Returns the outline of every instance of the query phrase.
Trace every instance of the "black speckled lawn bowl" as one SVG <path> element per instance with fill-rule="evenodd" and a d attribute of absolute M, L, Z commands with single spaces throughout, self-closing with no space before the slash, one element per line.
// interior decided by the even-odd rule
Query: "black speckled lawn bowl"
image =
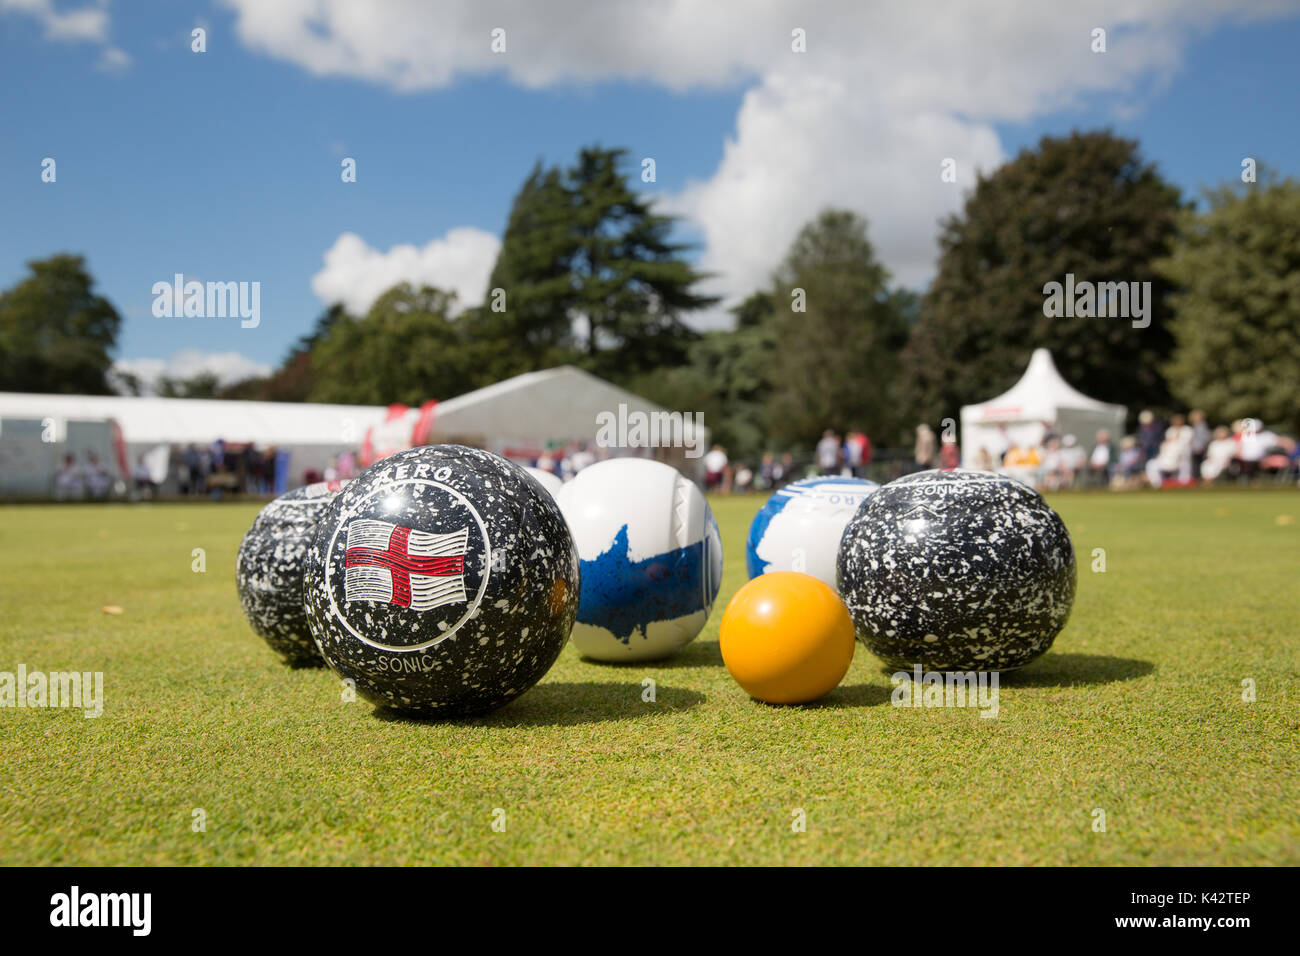
<path fill-rule="evenodd" d="M 484 713 L 503 706 L 532 687 L 552 665 L 568 640 L 577 612 L 580 589 L 578 554 L 554 499 L 520 467 L 494 454 L 455 445 L 434 445 L 407 450 L 376 463 L 359 475 L 338 495 L 318 525 L 305 573 L 305 593 L 313 634 L 327 663 L 343 678 L 353 680 L 359 694 L 378 706 L 414 716 L 459 717 Z"/>
<path fill-rule="evenodd" d="M 853 618 L 858 639 L 891 668 L 945 671 L 1004 671 L 1022 667 L 1045 652 L 1065 625 L 1073 604 L 1077 574 L 1072 542 L 1062 520 L 1037 492 L 1020 482 L 993 473 L 955 469 L 922 472 L 891 481 L 864 502 L 849 523 L 841 540 L 837 570 L 841 593 Z"/>
<path fill-rule="evenodd" d="M 296 666 L 323 665 L 324 661 L 311 635 L 303 598 L 303 571 L 318 519 L 345 483 L 336 481 L 307 485 L 277 497 L 260 512 L 241 542 L 236 564 L 236 582 L 242 609 L 251 626 L 285 662 Z"/>

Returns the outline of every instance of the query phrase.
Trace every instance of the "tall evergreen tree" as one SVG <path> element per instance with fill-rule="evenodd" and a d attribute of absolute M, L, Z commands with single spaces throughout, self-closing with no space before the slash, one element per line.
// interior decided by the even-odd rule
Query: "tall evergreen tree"
<path fill-rule="evenodd" d="M 850 211 L 830 209 L 805 226 L 795 240 L 774 280 L 772 332 L 776 341 L 767 414 L 769 430 L 779 442 L 811 444 L 827 428 L 864 428 L 871 435 L 892 435 L 899 427 L 894 391 L 899 351 L 906 339 L 909 295 L 888 289 L 888 272 L 876 259 L 865 221 Z"/>
<path fill-rule="evenodd" d="M 581 150 L 576 163 L 567 170 L 534 168 L 516 198 L 484 307 L 476 312 L 469 324 L 476 341 L 494 344 L 493 363 L 497 376 L 555 364 L 557 360 L 577 361 L 603 377 L 621 380 L 646 369 L 683 363 L 694 334 L 682 320 L 684 314 L 717 301 L 692 289 L 702 277 L 682 256 L 687 247 L 669 240 L 675 219 L 655 213 L 651 204 L 631 188 L 621 168 L 626 151 L 593 147 Z M 494 289 L 504 291 L 505 312 L 493 312 Z"/>
<path fill-rule="evenodd" d="M 546 169 L 539 163 L 532 170 L 514 200 L 498 257 L 489 279 L 489 291 L 484 305 L 463 317 L 477 339 L 488 345 L 488 379 L 505 377 L 523 370 L 548 367 L 573 360 L 572 324 L 565 305 L 573 292 L 573 278 L 569 269 L 578 245 L 572 226 L 572 198 L 564 186 L 562 173 L 556 168 Z M 504 302 L 496 300 L 497 289 L 504 293 Z"/>
<path fill-rule="evenodd" d="M 1064 378 L 1086 394 L 1135 407 L 1167 404 L 1170 396 L 1160 370 L 1172 347 L 1165 298 L 1169 283 L 1152 268 L 1155 260 L 1166 254 L 1177 229 L 1182 206 L 1179 191 L 1140 157 L 1137 143 L 1105 132 L 1075 133 L 1066 138 L 1044 137 L 1037 146 L 979 180 L 963 211 L 945 221 L 941 234 L 938 273 L 922 300 L 919 318 L 904 354 L 905 404 L 920 422 L 957 416 L 960 406 L 993 397 L 1017 381 L 1035 347 L 1049 347 Z M 1149 327 L 1136 329 L 1128 318 L 1050 317 L 1044 314 L 1045 285 L 1064 282 L 1067 273 L 1087 282 L 1151 282 L 1152 308 Z"/>

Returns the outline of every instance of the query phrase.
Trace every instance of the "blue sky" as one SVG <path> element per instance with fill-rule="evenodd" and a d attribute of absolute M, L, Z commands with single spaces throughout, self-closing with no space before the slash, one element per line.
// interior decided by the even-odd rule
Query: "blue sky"
<path fill-rule="evenodd" d="M 671 0 L 648 26 L 630 6 L 579 32 L 547 33 L 583 20 L 556 0 L 547 19 L 475 4 L 334 3 L 313 21 L 288 2 L 52 4 L 37 0 L 0 0 L 0 68 L 4 137 L 0 150 L 0 287 L 19 280 L 27 260 L 62 251 L 80 252 L 124 318 L 118 356 L 137 371 L 185 373 L 209 366 L 230 378 L 277 361 L 337 291 L 359 309 L 390 279 L 407 278 L 480 290 L 514 192 L 534 161 L 565 162 L 587 142 L 619 145 L 656 161 L 657 183 L 642 185 L 687 219 L 702 265 L 720 274 L 714 288 L 730 298 L 746 293 L 777 262 L 798 225 L 829 201 L 857 209 L 871 221 L 873 242 L 901 282 L 920 287 L 932 270 L 937 219 L 960 205 L 960 192 L 937 182 L 940 157 L 958 156 L 962 182 L 1048 133 L 1107 126 L 1141 141 L 1146 155 L 1187 192 L 1236 175 L 1242 156 L 1253 156 L 1290 175 L 1299 169 L 1300 12 L 1248 22 L 1194 0 L 1180 19 L 1155 2 L 1146 20 L 1127 3 L 1084 13 L 1065 29 L 1031 8 L 1009 23 L 944 19 L 860 21 L 853 5 L 829 4 L 811 19 L 795 5 L 766 4 L 739 35 L 716 18 L 697 24 Z M 255 330 L 228 319 L 159 319 L 151 315 L 152 285 L 179 272 L 200 280 L 260 281 L 262 321 Z M 1121 19 L 1101 57 L 1086 50 L 1088 24 Z M 514 49 L 493 60 L 486 33 L 504 22 Z M 807 21 L 808 55 L 792 56 L 789 26 Z M 357 159 L 358 183 L 341 183 L 340 160 Z M 190 30 L 207 29 L 207 53 L 190 52 Z M 57 183 L 42 183 L 40 163 L 47 156 L 57 162 Z M 367 30 L 348 19 L 373 10 Z"/>

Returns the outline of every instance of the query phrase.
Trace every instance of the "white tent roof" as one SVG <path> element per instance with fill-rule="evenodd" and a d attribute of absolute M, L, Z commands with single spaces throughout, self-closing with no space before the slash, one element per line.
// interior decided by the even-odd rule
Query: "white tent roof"
<path fill-rule="evenodd" d="M 252 442 L 262 447 L 319 445 L 343 447 L 359 443 L 367 428 L 384 420 L 386 407 L 370 406 L 111 396 L 93 396 L 19 393 L 0 393 L 0 418 L 94 420 L 113 419 L 119 423 L 125 441 L 131 444 L 180 443 L 208 443 L 219 438 L 231 442 Z"/>
<path fill-rule="evenodd" d="M 666 412 L 665 408 L 573 366 L 561 367 L 526 373 L 439 403 L 434 414 L 433 435 L 438 437 L 457 436 L 496 436 L 543 441 L 560 441 L 591 438 L 597 431 L 597 416 L 604 412 L 618 416 L 620 404 L 629 410 L 647 413 Z"/>
<path fill-rule="evenodd" d="M 1124 406 L 1108 404 L 1084 395 L 1068 384 L 1057 370 L 1049 350 L 1040 347 L 1033 352 L 1029 365 L 1020 380 L 1009 391 L 982 403 L 962 407 L 962 421 L 998 423 L 1033 421 L 1055 421 L 1061 409 L 1117 413 L 1126 413 Z"/>

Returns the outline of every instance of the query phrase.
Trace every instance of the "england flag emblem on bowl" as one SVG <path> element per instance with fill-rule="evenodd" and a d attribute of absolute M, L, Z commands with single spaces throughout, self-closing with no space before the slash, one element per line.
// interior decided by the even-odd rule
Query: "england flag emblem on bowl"
<path fill-rule="evenodd" d="M 464 570 L 469 528 L 449 533 L 435 534 L 377 520 L 357 519 L 348 526 L 345 559 L 345 602 L 367 601 L 387 603 L 417 611 L 423 611 L 466 600 Z"/>

